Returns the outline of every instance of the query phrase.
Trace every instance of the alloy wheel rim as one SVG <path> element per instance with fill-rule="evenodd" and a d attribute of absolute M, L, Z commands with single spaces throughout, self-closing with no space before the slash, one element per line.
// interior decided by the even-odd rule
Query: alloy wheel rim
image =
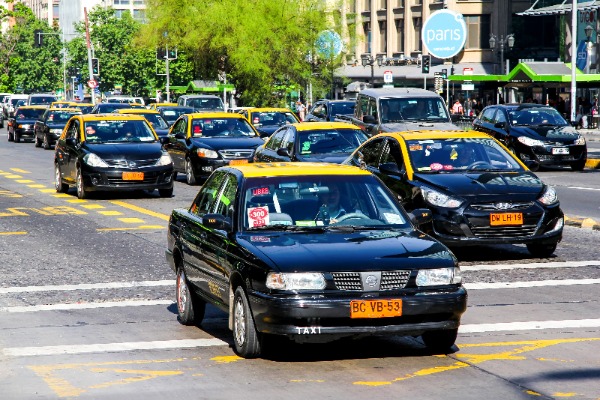
<path fill-rule="evenodd" d="M 179 312 L 182 313 L 184 310 L 187 303 L 187 288 L 184 280 L 184 276 L 183 272 L 178 273 L 177 282 L 177 303 Z"/>
<path fill-rule="evenodd" d="M 58 167 L 59 166 L 55 166 L 55 187 L 58 191 L 59 190 L 61 185 L 60 184 L 60 171 Z"/>
<path fill-rule="evenodd" d="M 77 190 L 78 194 L 84 193 L 83 192 L 83 181 L 82 176 L 80 171 L 77 176 Z"/>
<path fill-rule="evenodd" d="M 245 319 L 245 314 L 243 306 L 242 299 L 238 298 L 235 304 L 235 312 L 234 316 L 235 326 L 235 338 L 238 345 L 242 346 L 245 341 L 246 326 Z"/>
<path fill-rule="evenodd" d="M 186 177 L 189 183 L 191 181 L 192 173 L 191 169 L 191 165 L 189 161 L 186 161 Z"/>

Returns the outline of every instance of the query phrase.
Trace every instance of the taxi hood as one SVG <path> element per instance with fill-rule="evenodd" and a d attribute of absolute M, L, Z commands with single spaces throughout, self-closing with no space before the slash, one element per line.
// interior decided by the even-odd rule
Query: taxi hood
<path fill-rule="evenodd" d="M 104 159 L 108 159 L 115 158 L 135 160 L 140 159 L 147 159 L 160 158 L 162 154 L 162 144 L 159 142 L 148 142 L 144 143 L 134 142 L 128 142 L 124 143 L 100 143 L 94 144 L 86 143 L 85 146 L 88 151 L 95 154 Z"/>
<path fill-rule="evenodd" d="M 437 122 L 415 121 L 402 121 L 404 122 L 384 123 L 380 125 L 380 130 L 383 132 L 400 132 L 418 130 L 422 131 L 435 130 L 464 131 L 456 125 L 451 122 Z"/>
<path fill-rule="evenodd" d="M 412 230 L 383 230 L 360 231 L 351 233 L 331 232 L 316 233 L 260 232 L 250 232 L 240 233 L 238 239 L 252 253 L 266 257 L 272 261 L 274 268 L 282 272 L 323 271 L 346 271 L 385 270 L 426 268 L 431 266 L 431 261 L 433 256 L 437 267 L 455 267 L 455 257 L 443 244 L 425 234 Z"/>
<path fill-rule="evenodd" d="M 210 148 L 214 150 L 231 149 L 254 149 L 266 142 L 258 136 L 252 137 L 226 136 L 210 137 L 206 137 L 192 138 L 192 140 L 197 146 Z"/>
<path fill-rule="evenodd" d="M 534 139 L 551 140 L 559 142 L 567 142 L 576 140 L 579 136 L 579 135 L 575 127 L 571 126 L 557 126 L 534 125 L 530 126 L 515 126 L 511 128 L 511 134 L 517 133 Z"/>

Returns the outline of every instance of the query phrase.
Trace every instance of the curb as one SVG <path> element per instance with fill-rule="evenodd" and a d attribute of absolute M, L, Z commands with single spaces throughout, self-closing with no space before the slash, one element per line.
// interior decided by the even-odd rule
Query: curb
<path fill-rule="evenodd" d="M 585 218 L 569 217 L 565 215 L 564 220 L 565 225 L 596 230 L 600 231 L 600 223 L 591 218 Z"/>
<path fill-rule="evenodd" d="M 600 169 L 600 159 L 587 159 L 585 166 L 586 168 L 591 169 Z"/>

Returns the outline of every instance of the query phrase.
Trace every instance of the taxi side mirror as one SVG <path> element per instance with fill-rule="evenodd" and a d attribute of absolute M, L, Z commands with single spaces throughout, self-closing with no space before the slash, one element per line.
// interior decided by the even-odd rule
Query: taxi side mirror
<path fill-rule="evenodd" d="M 411 220 L 411 221 L 414 225 L 419 226 L 427 223 L 432 222 L 433 219 L 431 210 L 424 208 L 419 208 L 409 212 L 409 216 Z"/>
<path fill-rule="evenodd" d="M 161 144 L 166 144 L 170 143 L 170 141 L 168 137 L 166 136 L 161 136 L 160 135 L 159 140 Z"/>
<path fill-rule="evenodd" d="M 290 157 L 291 159 L 291 154 L 290 154 L 288 149 L 286 148 L 279 148 L 277 151 L 277 155 L 284 157 Z"/>
<path fill-rule="evenodd" d="M 364 115 L 363 118 L 363 122 L 367 124 L 375 124 L 377 123 L 377 119 L 374 116 L 370 115 Z"/>
<path fill-rule="evenodd" d="M 379 165 L 379 171 L 383 174 L 387 175 L 398 176 L 402 173 L 400 169 L 396 163 L 392 162 L 390 162 Z"/>
<path fill-rule="evenodd" d="M 230 219 L 223 215 L 214 213 L 212 214 L 207 214 L 202 217 L 202 225 L 208 228 L 218 230 L 222 230 L 227 232 L 231 231 L 231 223 Z"/>

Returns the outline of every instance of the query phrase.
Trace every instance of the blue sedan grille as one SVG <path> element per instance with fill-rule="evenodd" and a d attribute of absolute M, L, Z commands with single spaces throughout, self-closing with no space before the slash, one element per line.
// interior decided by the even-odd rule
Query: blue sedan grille
<path fill-rule="evenodd" d="M 399 270 L 395 271 L 381 271 L 381 282 L 380 291 L 401 289 L 405 287 L 410 277 L 411 270 Z M 351 291 L 362 291 L 363 287 L 360 274 L 359 272 L 337 272 L 332 274 L 335 285 L 338 290 Z"/>

